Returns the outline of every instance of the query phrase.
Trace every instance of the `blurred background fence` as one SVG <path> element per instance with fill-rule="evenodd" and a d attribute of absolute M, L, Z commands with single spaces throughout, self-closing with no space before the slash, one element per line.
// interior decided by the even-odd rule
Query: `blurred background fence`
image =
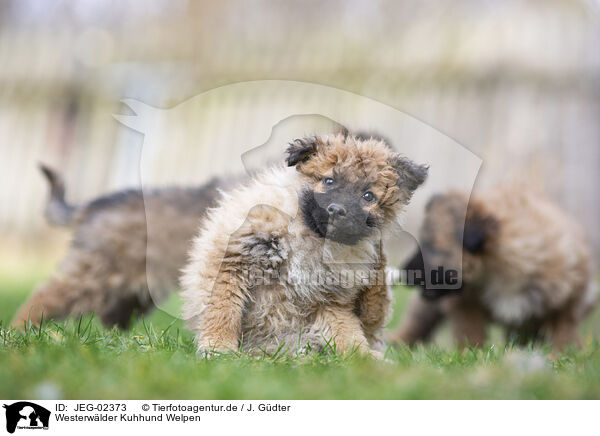
<path fill-rule="evenodd" d="M 401 1 L 208 2 L 177 0 L 118 1 L 3 0 L 0 4 L 0 220 L 0 242 L 5 251 L 56 244 L 56 232 L 45 225 L 41 216 L 47 189 L 36 169 L 37 160 L 49 163 L 65 174 L 70 201 L 82 201 L 109 190 L 140 185 L 139 160 L 143 137 L 118 123 L 111 115 L 125 112 L 120 99 L 133 98 L 157 107 L 171 107 L 199 93 L 227 84 L 256 79 L 287 79 L 327 85 L 364 95 L 402 110 L 455 139 L 484 159 L 477 186 L 481 187 L 518 178 L 541 185 L 584 224 L 596 250 L 600 251 L 600 49 L 600 3 L 596 0 Z M 444 171 L 451 173 L 455 162 L 449 161 Z M 228 150 L 211 150 L 212 155 L 227 154 Z M 214 172 L 226 170 L 215 165 Z"/>

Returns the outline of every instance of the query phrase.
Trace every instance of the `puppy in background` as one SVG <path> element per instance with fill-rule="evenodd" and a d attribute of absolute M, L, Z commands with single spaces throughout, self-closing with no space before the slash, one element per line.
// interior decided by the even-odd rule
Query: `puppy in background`
<path fill-rule="evenodd" d="M 416 188 L 426 179 L 427 169 L 394 152 L 381 140 L 341 134 L 295 140 L 287 150 L 287 167 L 279 166 L 267 170 L 248 183 L 225 195 L 217 208 L 211 210 L 194 242 L 181 282 L 184 305 L 184 318 L 195 333 L 199 351 L 205 353 L 257 349 L 273 352 L 281 350 L 288 352 L 326 349 L 329 345 L 341 352 L 357 349 L 362 354 L 380 354 L 381 335 L 390 306 L 390 290 L 384 278 L 386 259 L 381 246 L 381 231 L 391 228 Z M 264 280 L 251 280 L 249 271 L 257 271 Z M 368 280 L 355 280 L 360 275 Z M 370 281 L 373 276 L 383 280 Z"/>
<path fill-rule="evenodd" d="M 12 325 L 21 329 L 29 322 L 38 326 L 42 318 L 46 320 L 95 313 L 105 326 L 127 328 L 133 315 L 146 313 L 154 307 L 147 283 L 153 283 L 154 298 L 162 299 L 177 287 L 178 272 L 185 265 L 187 249 L 207 208 L 215 205 L 219 187 L 228 186 L 222 181 L 215 179 L 205 185 L 192 188 L 164 188 L 143 192 L 139 190 L 127 190 L 101 197 L 82 205 L 70 205 L 65 200 L 65 187 L 62 178 L 50 168 L 42 165 L 41 169 L 50 185 L 50 196 L 46 209 L 46 218 L 51 224 L 70 227 L 73 231 L 72 243 L 55 276 L 35 290 L 33 295 L 24 303 L 13 320 Z M 149 218 L 161 230 L 151 235 L 152 241 L 148 245 L 147 222 Z"/>
<path fill-rule="evenodd" d="M 425 284 L 421 282 L 422 292 L 412 300 L 403 324 L 393 337 L 394 341 L 409 344 L 427 341 L 445 318 L 450 321 L 456 341 L 461 345 L 480 345 L 486 340 L 486 327 L 493 322 L 503 327 L 509 338 L 522 343 L 537 339 L 550 339 L 556 349 L 561 349 L 570 343 L 578 343 L 577 326 L 595 304 L 594 286 L 589 286 L 591 277 L 590 252 L 581 228 L 557 206 L 541 195 L 519 187 L 501 187 L 484 194 L 469 197 L 460 191 L 434 196 L 428 204 L 420 235 L 420 251 L 406 264 L 405 269 L 419 271 L 422 278 L 428 270 L 441 267 L 445 270 L 462 271 L 462 287 L 458 292 L 441 289 L 425 289 Z"/>

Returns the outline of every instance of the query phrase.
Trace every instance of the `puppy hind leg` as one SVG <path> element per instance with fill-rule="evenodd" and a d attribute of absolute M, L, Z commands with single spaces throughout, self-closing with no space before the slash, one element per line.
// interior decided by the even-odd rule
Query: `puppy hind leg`
<path fill-rule="evenodd" d="M 116 324 L 120 327 L 126 328 L 134 312 L 147 310 L 152 306 L 149 298 L 145 299 L 139 290 L 145 286 L 137 282 L 133 283 L 127 280 L 127 276 L 116 271 L 105 264 L 91 261 L 83 256 L 71 256 L 63 265 L 62 274 L 37 288 L 33 295 L 24 303 L 13 320 L 12 325 L 23 329 L 28 320 L 34 325 L 39 326 L 41 320 L 57 320 L 72 316 L 79 316 L 95 313 L 106 327 L 111 327 Z M 111 283 L 110 277 L 118 277 L 117 283 Z"/>
<path fill-rule="evenodd" d="M 31 297 L 22 305 L 13 319 L 11 324 L 17 328 L 26 328 L 28 322 L 35 326 L 39 326 L 42 320 L 59 319 L 64 318 L 70 314 L 77 299 L 76 298 L 80 291 L 76 286 L 76 281 L 62 278 L 54 278 L 36 289 Z"/>

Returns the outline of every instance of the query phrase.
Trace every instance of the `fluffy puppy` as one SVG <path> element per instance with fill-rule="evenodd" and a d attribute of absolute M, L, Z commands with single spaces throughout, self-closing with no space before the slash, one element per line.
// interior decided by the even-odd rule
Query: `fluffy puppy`
<path fill-rule="evenodd" d="M 142 314 L 154 307 L 147 284 L 151 283 L 155 298 L 161 299 L 176 287 L 179 271 L 185 263 L 189 245 L 207 208 L 215 204 L 221 182 L 216 179 L 203 186 L 188 189 L 174 188 L 157 189 L 143 193 L 139 190 L 127 190 L 98 198 L 86 204 L 75 206 L 65 202 L 65 188 L 61 177 L 49 168 L 42 166 L 42 170 L 49 182 L 51 190 L 45 215 L 50 223 L 73 228 L 73 238 L 67 253 L 54 277 L 36 289 L 34 293 L 21 307 L 13 321 L 14 326 L 21 328 L 29 321 L 36 326 L 43 319 L 57 319 L 72 315 L 95 313 L 106 326 L 128 327 L 133 313 Z M 147 223 L 148 219 L 160 230 L 153 233 L 149 244 L 147 236 Z"/>
<path fill-rule="evenodd" d="M 421 278 L 429 271 L 458 271 L 462 268 L 462 286 L 459 290 L 429 289 L 424 281 L 419 282 L 423 292 L 413 299 L 404 323 L 395 335 L 395 340 L 409 344 L 428 340 L 435 329 L 445 317 L 451 322 L 455 337 L 459 344 L 481 345 L 486 339 L 486 326 L 493 322 L 503 327 L 510 339 L 523 343 L 530 340 L 548 338 L 558 350 L 577 339 L 577 325 L 595 304 L 594 287 L 588 287 L 590 280 L 590 253 L 580 227 L 558 207 L 544 197 L 520 187 L 501 187 L 484 194 L 471 197 L 470 201 L 465 193 L 453 192 L 433 197 L 428 204 L 420 236 L 421 252 L 417 252 L 404 268 L 418 272 Z"/>
<path fill-rule="evenodd" d="M 287 165 L 271 168 L 223 198 L 218 207 L 211 211 L 194 243 L 182 280 L 184 316 L 196 336 L 199 351 L 204 352 L 255 349 L 292 352 L 309 349 L 318 350 L 335 346 L 338 352 L 356 349 L 366 354 L 380 346 L 380 336 L 390 305 L 390 293 L 383 274 L 386 262 L 381 245 L 381 231 L 390 227 L 408 202 L 414 191 L 426 178 L 428 170 L 393 152 L 383 141 L 339 134 L 295 140 L 287 150 Z"/>

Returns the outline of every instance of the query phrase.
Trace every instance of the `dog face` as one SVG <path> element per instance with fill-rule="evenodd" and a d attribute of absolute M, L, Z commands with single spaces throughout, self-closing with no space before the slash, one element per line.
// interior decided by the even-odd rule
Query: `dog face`
<path fill-rule="evenodd" d="M 420 236 L 420 249 L 404 266 L 404 270 L 415 270 L 420 272 L 420 277 L 426 277 L 429 271 L 435 270 L 448 271 L 455 271 L 462 280 L 463 287 L 478 280 L 483 273 L 485 255 L 493 244 L 498 228 L 498 224 L 491 214 L 485 210 L 477 200 L 473 200 L 469 203 L 468 197 L 462 193 L 452 192 L 435 196 L 428 202 Z M 425 298 L 435 298 L 450 294 L 447 289 L 426 289 L 425 282 L 421 282 L 422 293 Z"/>
<path fill-rule="evenodd" d="M 304 184 L 299 197 L 300 207 L 306 226 L 319 236 L 343 244 L 352 245 L 392 222 L 398 215 L 410 199 L 415 189 L 426 180 L 428 168 L 414 163 L 408 159 L 393 152 L 383 141 L 371 138 L 367 139 L 340 134 L 329 136 L 295 140 L 288 148 L 287 165 L 294 166 L 304 177 Z"/>

